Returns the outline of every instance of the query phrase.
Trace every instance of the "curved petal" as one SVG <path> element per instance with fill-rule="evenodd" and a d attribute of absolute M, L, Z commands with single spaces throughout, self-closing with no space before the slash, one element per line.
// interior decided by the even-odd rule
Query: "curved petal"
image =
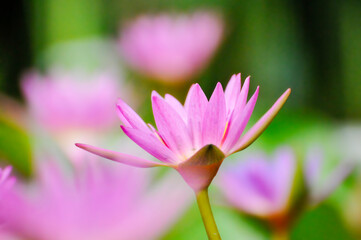
<path fill-rule="evenodd" d="M 138 114 L 128 105 L 121 99 L 118 99 L 117 106 L 118 114 L 124 125 L 128 127 L 132 127 L 136 129 L 139 129 L 145 131 L 150 131 L 146 124 Z M 124 120 L 125 118 L 126 122 Z"/>
<path fill-rule="evenodd" d="M 249 90 L 250 80 L 250 76 L 248 76 L 245 81 L 243 85 L 240 93 L 239 100 L 236 107 L 237 109 L 238 107 L 239 111 L 243 111 L 244 108 L 247 102 L 247 99 Z"/>
<path fill-rule="evenodd" d="M 172 106 L 175 111 L 179 114 L 185 123 L 187 123 L 187 117 L 186 112 L 182 104 L 175 98 L 171 95 L 170 94 L 166 94 L 165 96 L 165 100 L 168 104 Z"/>
<path fill-rule="evenodd" d="M 227 111 L 227 115 L 228 115 L 232 112 L 235 107 L 238 97 L 240 93 L 241 87 L 241 74 L 239 73 L 238 75 L 234 74 L 231 78 L 229 82 L 226 87 L 225 91 L 225 95 Z"/>
<path fill-rule="evenodd" d="M 314 193 L 310 200 L 310 204 L 314 206 L 318 204 L 330 195 L 331 195 L 334 190 L 348 177 L 355 168 L 357 164 L 356 162 L 347 161 L 341 163 L 327 178 L 325 182 L 325 183 L 320 190 Z M 311 194 L 312 192 L 313 188 L 312 190 L 311 188 Z"/>
<path fill-rule="evenodd" d="M 238 142 L 236 145 L 235 150 L 232 150 L 233 153 L 236 152 L 243 150 L 255 141 L 269 125 L 280 110 L 286 101 L 291 92 L 291 89 L 287 89 L 281 96 L 274 104 L 257 122 Z"/>
<path fill-rule="evenodd" d="M 292 188 L 294 184 L 296 173 L 298 166 L 296 158 L 291 148 L 284 147 L 277 150 L 273 157 L 271 173 L 273 176 L 273 183 L 275 187 L 275 193 L 276 199 L 279 205 L 286 207 L 288 204 L 289 199 L 290 201 Z"/>
<path fill-rule="evenodd" d="M 192 138 L 193 148 L 197 149 L 201 147 L 202 141 L 202 127 L 203 117 L 206 110 L 208 101 L 206 96 L 199 85 L 200 84 L 194 84 L 191 88 L 187 96 L 185 107 L 187 114 L 188 120 L 187 120 L 191 138 Z"/>
<path fill-rule="evenodd" d="M 75 143 L 76 146 L 89 152 L 107 159 L 122 163 L 128 165 L 142 168 L 146 168 L 160 166 L 170 166 L 164 163 L 160 163 L 140 158 L 130 155 L 100 148 L 93 146 L 85 144 Z"/>
<path fill-rule="evenodd" d="M 7 180 L 10 175 L 12 170 L 12 166 L 8 166 L 3 169 L 0 168 L 0 184 L 4 182 L 5 182 L 6 178 Z"/>
<path fill-rule="evenodd" d="M 217 146 L 220 144 L 225 130 L 226 122 L 226 106 L 224 94 L 222 86 L 219 82 L 217 85 L 211 97 L 206 109 L 203 120 L 202 133 L 202 141 L 203 145 L 209 144 L 213 144 Z"/>
<path fill-rule="evenodd" d="M 188 151 L 192 151 L 191 140 L 189 136 L 188 130 L 185 123 L 179 115 L 166 101 L 155 94 L 153 94 L 152 99 L 153 112 L 155 120 L 159 133 L 163 139 L 172 151 L 182 156 L 185 156 L 189 154 Z"/>
<path fill-rule="evenodd" d="M 249 87 L 250 77 L 247 77 L 242 88 L 236 103 L 233 110 L 230 115 L 228 121 L 231 121 L 235 119 L 240 115 L 241 115 L 244 110 L 245 106 L 247 102 L 248 93 L 249 91 Z"/>
<path fill-rule="evenodd" d="M 153 133 L 144 132 L 140 130 L 131 128 L 127 128 L 123 126 L 121 126 L 122 129 L 126 135 L 142 148 L 152 155 L 156 158 L 164 162 L 169 163 L 175 162 L 177 161 L 177 157 L 169 148 L 165 146 L 157 136 Z"/>
<path fill-rule="evenodd" d="M 231 119 L 230 124 L 229 122 L 229 127 L 225 136 L 225 139 L 222 148 L 226 153 L 232 149 L 239 139 L 243 132 L 253 112 L 255 105 L 257 101 L 259 91 L 259 87 L 258 86 L 254 94 L 249 101 L 241 114 L 237 116 L 233 115 L 235 119 Z"/>

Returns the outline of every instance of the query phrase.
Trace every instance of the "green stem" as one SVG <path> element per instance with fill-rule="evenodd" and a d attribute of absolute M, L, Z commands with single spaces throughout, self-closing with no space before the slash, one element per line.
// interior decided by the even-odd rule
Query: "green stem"
<path fill-rule="evenodd" d="M 198 205 L 202 218 L 208 237 L 209 240 L 221 240 L 221 238 L 217 228 L 217 226 L 214 219 L 211 208 L 208 195 L 208 189 L 204 189 L 196 193 L 197 201 Z"/>
<path fill-rule="evenodd" d="M 289 240 L 289 231 L 288 233 L 287 229 L 281 228 L 279 229 L 274 229 L 272 233 L 272 240 Z"/>

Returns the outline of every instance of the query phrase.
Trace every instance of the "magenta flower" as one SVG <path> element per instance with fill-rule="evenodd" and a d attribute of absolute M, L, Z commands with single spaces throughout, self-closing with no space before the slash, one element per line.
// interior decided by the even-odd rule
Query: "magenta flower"
<path fill-rule="evenodd" d="M 287 148 L 281 148 L 275 154 L 271 162 L 266 156 L 260 154 L 251 156 L 247 161 L 242 161 L 237 167 L 233 166 L 220 175 L 220 179 L 219 186 L 229 204 L 240 211 L 267 221 L 275 232 L 275 234 L 282 234 L 286 235 L 293 222 L 300 212 L 306 207 L 311 207 L 319 203 L 332 193 L 335 188 L 349 175 L 352 168 L 348 162 L 341 163 L 332 174 L 330 174 L 320 189 L 315 186 L 320 186 L 316 181 L 320 176 L 320 167 L 321 159 L 320 154 L 313 152 L 309 154 L 304 167 L 304 171 L 300 170 L 295 156 L 291 149 Z M 300 176 L 296 173 L 304 173 Z"/>
<path fill-rule="evenodd" d="M 179 183 L 177 176 L 166 176 L 153 185 L 152 190 L 147 190 L 152 178 L 152 174 L 137 169 L 119 168 L 102 165 L 88 166 L 83 172 L 73 176 L 62 172 L 59 167 L 44 161 L 33 186 L 21 186 L 24 188 L 17 188 L 7 200 L 4 206 L 7 222 L 5 230 L 12 235 L 26 239 L 49 240 L 78 240 L 82 239 L 93 240 L 116 240 L 120 239 L 129 240 L 159 239 L 175 222 L 188 205 L 190 197 L 179 189 L 174 189 L 175 185 Z"/>
<path fill-rule="evenodd" d="M 167 93 L 164 99 L 156 92 L 152 92 L 152 107 L 157 129 L 146 123 L 123 101 L 119 100 L 117 106 L 118 114 L 123 124 L 121 127 L 125 134 L 146 151 L 162 162 L 156 162 L 125 154 L 99 148 L 84 144 L 75 144 L 79 147 L 105 158 L 138 167 L 147 167 L 164 166 L 171 167 L 177 170 L 188 184 L 196 192 L 197 200 L 209 239 L 221 239 L 211 211 L 208 196 L 208 187 L 216 174 L 224 158 L 249 146 L 266 128 L 284 104 L 290 93 L 290 88 L 282 95 L 265 115 L 246 133 L 241 136 L 249 120 L 254 108 L 258 95 L 259 87 L 247 103 L 247 99 L 249 84 L 249 77 L 245 82 L 241 90 L 241 78 L 239 74 L 233 75 L 224 92 L 222 88 L 222 84 L 218 83 L 209 101 L 198 84 L 194 84 L 190 89 L 184 105 Z"/>
<path fill-rule="evenodd" d="M 282 149 L 277 151 L 270 162 L 266 156 L 260 154 L 251 156 L 247 161 L 241 161 L 237 166 L 233 166 L 228 170 L 221 174 L 220 187 L 229 203 L 231 205 L 243 212 L 265 219 L 277 218 L 286 214 L 289 210 L 291 198 L 291 192 L 295 177 L 297 163 L 294 154 L 288 149 Z"/>
<path fill-rule="evenodd" d="M 77 129 L 96 129 L 100 130 L 113 125 L 115 120 L 112 107 L 115 99 L 119 95 L 118 86 L 115 78 L 111 75 L 106 73 L 97 75 L 90 77 L 80 74 L 59 72 L 53 70 L 50 74 L 42 75 L 36 72 L 31 72 L 25 75 L 22 82 L 22 89 L 30 108 L 32 114 L 39 123 L 44 127 L 53 132 L 60 133 L 67 131 Z"/>
<path fill-rule="evenodd" d="M 117 96 L 119 96 L 119 86 L 114 76 L 110 73 L 106 73 L 91 75 L 75 72 L 66 72 L 57 70 L 53 70 L 45 75 L 35 72 L 31 72 L 25 75 L 22 82 L 22 87 L 29 109 L 30 114 L 37 128 L 31 125 L 31 130 L 37 129 L 34 134 L 38 135 L 43 130 L 47 130 L 43 133 L 50 135 L 51 139 L 56 141 L 60 148 L 68 155 L 75 165 L 82 164 L 79 162 L 75 162 L 74 159 L 83 159 L 78 156 L 83 154 L 75 150 L 73 145 L 74 141 L 84 141 L 85 139 L 93 144 L 98 143 L 103 135 L 104 131 L 109 131 L 116 122 L 117 118 L 114 115 L 114 103 Z"/>
<path fill-rule="evenodd" d="M 12 167 L 10 166 L 8 166 L 2 169 L 0 167 L 0 199 L 1 199 L 3 194 L 13 186 L 16 180 L 15 177 L 11 176 Z"/>
<path fill-rule="evenodd" d="M 241 91 L 240 74 L 233 75 L 224 92 L 222 88 L 222 84 L 218 83 L 209 101 L 198 84 L 194 84 L 190 89 L 184 106 L 173 97 L 167 94 L 164 99 L 154 91 L 152 97 L 153 113 L 158 131 L 151 125 L 144 122 L 126 103 L 119 99 L 117 106 L 118 114 L 123 124 L 121 127 L 125 134 L 146 151 L 162 162 L 156 162 L 125 154 L 99 148 L 84 144 L 76 144 L 77 146 L 100 156 L 129 165 L 140 167 L 166 166 L 174 168 L 180 173 L 188 184 L 197 192 L 208 187 L 224 158 L 249 146 L 265 129 L 282 107 L 290 93 L 290 88 L 282 95 L 270 109 L 248 132 L 241 136 L 251 116 L 258 96 L 258 88 L 247 103 L 247 99 L 249 84 L 249 76 L 245 81 Z"/>
<path fill-rule="evenodd" d="M 6 215 L 4 213 L 5 208 L 3 206 L 3 202 L 4 200 L 8 195 L 9 190 L 11 190 L 16 180 L 15 177 L 11 176 L 12 166 L 8 166 L 4 168 L 0 168 L 0 237 L 1 239 L 5 239 L 5 233 L 3 233 L 2 226 L 7 219 Z"/>
<path fill-rule="evenodd" d="M 154 79 L 166 82 L 181 82 L 189 79 L 202 70 L 209 61 L 211 57 L 220 43 L 223 30 L 222 21 L 217 15 L 205 12 L 197 12 L 190 16 L 182 15 L 177 16 L 173 15 L 141 16 L 129 24 L 121 33 L 119 43 L 121 53 L 132 68 Z"/>

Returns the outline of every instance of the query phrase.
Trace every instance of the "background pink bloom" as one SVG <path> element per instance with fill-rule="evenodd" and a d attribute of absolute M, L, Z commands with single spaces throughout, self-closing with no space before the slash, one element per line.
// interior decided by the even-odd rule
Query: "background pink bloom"
<path fill-rule="evenodd" d="M 30 112 L 35 124 L 30 126 L 31 130 L 38 139 L 42 141 L 40 145 L 46 145 L 48 150 L 53 148 L 48 143 L 54 141 L 58 144 L 62 151 L 66 153 L 75 165 L 80 165 L 74 160 L 83 159 L 78 151 L 74 151 L 74 142 L 87 140 L 93 143 L 97 143 L 103 139 L 106 135 L 105 133 L 115 126 L 117 118 L 114 112 L 114 107 L 117 98 L 121 94 L 120 87 L 115 76 L 109 72 L 90 74 L 75 71 L 69 72 L 54 69 L 43 75 L 37 72 L 29 72 L 23 78 L 22 83 L 22 87 Z"/>
<path fill-rule="evenodd" d="M 12 167 L 10 166 L 8 166 L 4 168 L 0 168 L 0 201 L 1 199 L 3 194 L 5 194 L 14 184 L 16 180 L 15 177 L 11 176 Z"/>
<path fill-rule="evenodd" d="M 345 161 L 339 164 L 323 183 L 321 187 L 316 181 L 320 178 L 322 157 L 319 151 L 310 151 L 304 164 L 304 170 L 299 169 L 295 155 L 290 148 L 281 148 L 277 150 L 272 159 L 262 154 L 255 154 L 250 156 L 246 161 L 239 163 L 236 167 L 232 167 L 220 174 L 220 178 L 219 185 L 230 205 L 245 213 L 273 221 L 282 219 L 287 221 L 295 217 L 294 213 L 303 209 L 304 205 L 309 206 L 313 206 L 319 203 L 331 194 L 351 172 L 352 166 L 349 162 Z M 294 198 L 306 197 L 303 201 Z M 303 174 L 299 176 L 295 175 L 298 172 Z M 306 193 L 305 197 L 302 193 Z"/>
<path fill-rule="evenodd" d="M 67 72 L 53 71 L 48 74 L 42 75 L 37 72 L 31 72 L 25 75 L 22 82 L 22 89 L 24 93 L 32 114 L 42 126 L 54 132 L 61 132 L 65 130 L 81 128 L 79 129 L 88 128 L 98 130 L 106 128 L 113 124 L 116 119 L 114 115 L 114 108 L 115 100 L 119 95 L 119 86 L 114 76 L 108 73 L 95 74 L 91 76 L 87 75 Z"/>
<path fill-rule="evenodd" d="M 4 198 L 7 198 L 8 196 L 9 191 L 13 186 L 16 180 L 15 177 L 11 176 L 12 166 L 8 166 L 4 168 L 0 168 L 0 239 L 9 240 L 13 239 L 3 230 L 5 224 L 6 224 L 8 218 L 5 210 L 7 210 L 4 206 Z"/>
<path fill-rule="evenodd" d="M 220 43 L 223 31 L 223 24 L 220 18 L 215 14 L 207 12 L 197 12 L 191 15 L 170 15 L 140 16 L 128 25 L 125 28 L 121 33 L 119 43 L 121 53 L 132 68 L 152 78 L 167 82 L 177 82 L 187 80 L 204 68 Z"/>
<path fill-rule="evenodd" d="M 26 239 L 51 240 L 77 240 L 81 239 L 94 240 L 116 240 L 120 239 L 131 240 L 157 239 L 171 226 L 184 210 L 187 205 L 189 196 L 178 189 L 173 189 L 178 180 L 172 176 L 168 176 L 154 184 L 154 188 L 149 191 L 147 186 L 153 181 L 150 174 L 141 170 L 118 166 L 90 165 L 77 175 L 67 174 L 56 165 L 46 162 L 40 168 L 36 181 L 36 186 L 28 187 L 27 192 L 19 188 L 6 202 L 6 212 L 8 220 L 7 229 L 12 233 Z"/>
<path fill-rule="evenodd" d="M 262 154 L 256 154 L 251 156 L 245 161 L 240 162 L 236 167 L 231 167 L 221 175 L 220 184 L 220 188 L 224 193 L 226 198 L 231 205 L 244 212 L 253 215 L 263 218 L 270 218 L 274 216 L 283 215 L 288 209 L 290 201 L 291 190 L 294 182 L 296 167 L 296 160 L 292 152 L 288 149 L 282 149 L 277 152 L 271 161 L 268 161 L 267 157 Z"/>

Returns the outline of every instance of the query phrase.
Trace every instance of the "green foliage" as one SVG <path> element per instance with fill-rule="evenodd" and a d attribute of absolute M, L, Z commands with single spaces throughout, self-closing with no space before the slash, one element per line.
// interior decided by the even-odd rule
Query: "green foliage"
<path fill-rule="evenodd" d="M 334 210 L 331 206 L 326 205 L 322 205 L 316 209 L 305 214 L 297 224 L 292 232 L 291 237 L 292 240 L 349 240 L 353 239 L 349 233 L 347 232 L 339 213 Z"/>
<path fill-rule="evenodd" d="M 26 177 L 30 177 L 32 170 L 32 153 L 29 138 L 25 131 L 20 128 L 14 124 L 4 118 L 0 116 L 0 159 L 5 161 L 10 164 L 20 173 Z"/>

